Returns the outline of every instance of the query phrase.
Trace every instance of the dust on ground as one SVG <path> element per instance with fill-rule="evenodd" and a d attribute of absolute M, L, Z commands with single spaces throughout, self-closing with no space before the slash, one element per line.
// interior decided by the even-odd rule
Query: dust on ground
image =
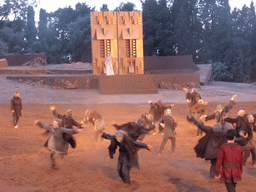
<path fill-rule="evenodd" d="M 140 170 L 133 168 L 130 173 L 131 179 L 131 186 L 122 182 L 117 171 L 118 151 L 110 160 L 107 147 L 111 143 L 107 140 L 95 142 L 93 138 L 93 126 L 88 124 L 86 128 L 80 133 L 75 135 L 77 142 L 77 149 L 69 149 L 68 155 L 63 159 L 58 160 L 58 169 L 53 171 L 50 167 L 50 152 L 42 146 L 48 137 L 44 135 L 44 130 L 34 126 L 34 120 L 39 119 L 46 123 L 52 123 L 53 116 L 49 109 L 50 104 L 23 104 L 24 111 L 19 123 L 20 127 L 18 129 L 14 129 L 11 124 L 11 114 L 9 108 L 9 104 L 0 104 L 1 117 L 0 156 L 0 183 L 2 192 L 30 192 L 34 191 L 47 192 L 49 191 L 60 192 L 100 191 L 105 192 L 132 191 L 145 192 L 151 191 L 172 192 L 206 192 L 210 191 L 217 192 L 221 192 L 226 191 L 225 184 L 221 183 L 217 180 L 209 180 L 209 174 L 210 162 L 196 157 L 195 153 L 193 149 L 199 139 L 196 135 L 196 127 L 186 121 L 185 117 L 188 111 L 186 104 L 177 104 L 173 107 L 172 112 L 175 121 L 179 122 L 176 132 L 176 150 L 175 154 L 171 154 L 171 142 L 169 141 L 166 146 L 161 157 L 157 155 L 162 139 L 162 134 L 151 135 L 147 135 L 144 142 L 153 145 L 153 151 L 141 149 L 139 155 Z M 68 108 L 72 108 L 74 112 L 74 118 L 78 121 L 83 119 L 84 111 L 88 108 L 95 110 L 101 113 L 106 123 L 106 133 L 114 134 L 115 130 L 111 125 L 114 123 L 120 124 L 137 120 L 141 114 L 148 111 L 148 104 L 93 104 L 88 105 L 84 104 L 56 104 L 56 108 L 59 113 L 65 114 Z M 242 181 L 238 182 L 237 187 L 237 191 L 255 191 L 255 182 L 256 170 L 252 166 L 250 157 L 243 172 Z M 239 102 L 230 112 L 229 116 L 237 116 L 237 111 L 241 108 L 250 113 L 255 111 L 256 102 Z M 210 103 L 205 114 L 212 112 L 216 107 L 217 103 Z M 214 121 L 206 123 L 213 126 Z"/>
<path fill-rule="evenodd" d="M 180 90 L 160 89 L 158 94 L 116 95 L 102 95 L 96 90 L 78 90 L 52 89 L 48 87 L 36 87 L 13 81 L 7 80 L 5 75 L 0 75 L 0 91 L 1 95 L 0 102 L 1 120 L 0 151 L 0 183 L 2 192 L 46 192 L 50 191 L 59 192 L 101 191 L 105 192 L 127 191 L 146 192 L 150 191 L 173 192 L 206 192 L 210 191 L 217 192 L 227 191 L 225 185 L 217 180 L 209 180 L 209 174 L 210 162 L 197 158 L 193 149 L 199 138 L 195 136 L 197 127 L 187 122 L 185 118 L 188 110 L 185 98 L 185 92 Z M 130 173 L 131 179 L 131 185 L 123 184 L 117 172 L 118 151 L 114 156 L 114 160 L 109 158 L 108 149 L 109 141 L 105 140 L 97 142 L 93 141 L 93 128 L 90 124 L 80 133 L 75 135 L 77 142 L 77 149 L 69 149 L 68 155 L 62 160 L 58 160 L 58 169 L 53 171 L 50 167 L 50 152 L 42 146 L 48 137 L 43 134 L 44 130 L 34 126 L 34 120 L 39 119 L 46 123 L 52 123 L 53 116 L 49 109 L 50 105 L 55 105 L 58 112 L 64 115 L 70 107 L 74 112 L 74 118 L 79 122 L 83 119 L 84 113 L 87 108 L 98 111 L 103 117 L 106 123 L 106 132 L 112 134 L 116 131 L 111 125 L 115 123 L 120 124 L 137 120 L 142 113 L 148 112 L 148 100 L 155 102 L 160 97 L 164 103 L 175 103 L 172 112 L 173 117 L 178 123 L 176 141 L 176 153 L 171 155 L 171 141 L 168 142 L 161 157 L 157 155 L 162 139 L 162 134 L 147 135 L 144 142 L 153 145 L 153 151 L 139 150 L 139 156 L 140 170 L 133 168 Z M 212 82 L 198 90 L 204 100 L 210 102 L 205 114 L 213 112 L 219 103 L 226 104 L 234 94 L 238 95 L 235 100 L 238 104 L 230 111 L 229 116 L 236 117 L 238 110 L 243 109 L 248 113 L 255 113 L 256 104 L 255 89 L 255 84 L 245 84 Z M 243 170 L 242 180 L 237 185 L 237 191 L 255 191 L 256 169 L 251 166 L 251 156 Z M 10 101 L 15 91 L 19 91 L 23 104 L 23 115 L 20 120 L 18 129 L 14 129 L 11 123 L 12 119 L 10 107 Z M 205 123 L 211 126 L 215 121 Z"/>

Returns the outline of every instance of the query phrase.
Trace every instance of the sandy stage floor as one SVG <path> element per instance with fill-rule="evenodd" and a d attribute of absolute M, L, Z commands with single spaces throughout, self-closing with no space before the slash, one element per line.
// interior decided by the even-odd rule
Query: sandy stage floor
<path fill-rule="evenodd" d="M 173 116 L 176 121 L 180 122 L 177 128 L 176 149 L 175 154 L 171 154 L 171 143 L 168 142 L 162 156 L 157 155 L 162 139 L 162 134 L 146 136 L 144 142 L 153 145 L 153 151 L 143 150 L 139 150 L 139 156 L 140 170 L 133 168 L 130 173 L 131 177 L 131 185 L 123 184 L 116 171 L 118 152 L 114 155 L 114 159 L 110 159 L 107 148 L 110 142 L 106 140 L 95 142 L 93 139 L 93 129 L 92 125 L 88 125 L 83 131 L 75 136 L 78 144 L 76 149 L 70 149 L 68 155 L 62 160 L 58 160 L 58 169 L 53 171 L 50 167 L 50 153 L 43 145 L 47 138 L 44 134 L 44 130 L 34 126 L 34 120 L 39 119 L 46 123 L 52 123 L 53 117 L 49 109 L 50 104 L 23 104 L 24 111 L 19 123 L 20 127 L 17 130 L 12 127 L 11 121 L 10 104 L 0 104 L 1 119 L 0 150 L 0 192 L 46 192 L 50 191 L 59 192 L 108 192 L 114 192 L 118 191 L 127 192 L 206 192 L 211 191 L 222 192 L 226 191 L 225 185 L 217 180 L 213 181 L 209 179 L 209 172 L 210 162 L 197 158 L 193 149 L 199 139 L 196 135 L 196 127 L 185 120 L 185 117 L 188 111 L 186 104 L 177 104 L 173 107 L 172 112 Z M 106 123 L 106 132 L 111 134 L 115 131 L 111 124 L 115 123 L 120 124 L 132 121 L 136 121 L 142 113 L 148 112 L 148 105 L 144 104 L 96 104 L 92 105 L 80 104 L 59 104 L 55 106 L 59 113 L 65 113 L 67 109 L 72 108 L 74 112 L 74 118 L 78 121 L 82 120 L 84 112 L 88 107 L 101 113 Z M 237 185 L 237 191 L 244 192 L 255 192 L 256 170 L 251 166 L 251 156 L 244 168 L 242 179 Z M 236 106 L 230 111 L 229 116 L 236 117 L 238 109 L 243 109 L 248 113 L 255 113 L 256 106 L 256 102 L 238 102 Z M 205 114 L 211 113 L 215 108 L 218 103 L 210 103 Z M 213 125 L 214 121 L 205 123 L 208 125 Z"/>

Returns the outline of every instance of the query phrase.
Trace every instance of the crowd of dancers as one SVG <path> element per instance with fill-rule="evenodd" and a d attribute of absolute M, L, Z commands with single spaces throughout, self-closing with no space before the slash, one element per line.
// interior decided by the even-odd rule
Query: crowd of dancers
<path fill-rule="evenodd" d="M 72 135 L 81 132 L 88 122 L 94 126 L 94 137 L 95 141 L 105 139 L 111 141 L 108 148 L 111 159 L 119 147 L 119 154 L 117 168 L 120 177 L 126 183 L 130 183 L 130 171 L 132 167 L 139 168 L 138 157 L 138 152 L 141 147 L 151 151 L 152 146 L 142 142 L 147 134 L 151 134 L 155 135 L 157 132 L 163 135 L 163 139 L 158 151 L 158 155 L 161 156 L 167 142 L 169 139 L 171 142 L 171 153 L 175 153 L 176 139 L 176 134 L 175 130 L 179 123 L 172 118 L 172 108 L 174 104 L 168 105 L 164 105 L 159 98 L 155 103 L 151 101 L 148 102 L 149 106 L 148 112 L 141 115 L 137 122 L 130 122 L 120 125 L 116 124 L 112 125 L 117 129 L 114 135 L 106 133 L 104 120 L 98 112 L 87 109 L 85 112 L 85 117 L 81 123 L 74 120 L 73 116 L 73 112 L 70 108 L 64 115 L 59 114 L 54 106 L 49 107 L 55 118 L 51 124 L 46 124 L 37 119 L 34 124 L 46 130 L 49 134 L 49 137 L 44 145 L 50 151 L 51 167 L 56 169 L 56 161 L 59 157 L 63 158 L 67 153 L 69 147 L 76 148 L 76 141 Z M 228 191 L 235 191 L 237 181 L 241 180 L 242 169 L 251 153 L 252 156 L 252 165 L 256 166 L 256 153 L 255 144 L 253 138 L 253 132 L 256 132 L 254 114 L 248 114 L 243 110 L 238 110 L 238 116 L 233 118 L 227 116 L 227 114 L 235 105 L 235 99 L 238 95 L 233 95 L 230 100 L 225 106 L 217 105 L 216 110 L 211 114 L 204 114 L 208 104 L 208 102 L 203 101 L 200 95 L 194 87 L 190 92 L 187 88 L 183 88 L 186 94 L 186 100 L 188 104 L 189 112 L 186 119 L 197 127 L 197 136 L 201 137 L 194 149 L 197 157 L 211 161 L 210 174 L 210 179 L 219 178 L 225 182 Z M 18 128 L 18 120 L 22 113 L 22 104 L 17 91 L 11 101 L 11 109 L 13 116 L 13 122 L 14 128 Z M 212 127 L 204 125 L 205 122 L 214 119 L 217 121 Z"/>

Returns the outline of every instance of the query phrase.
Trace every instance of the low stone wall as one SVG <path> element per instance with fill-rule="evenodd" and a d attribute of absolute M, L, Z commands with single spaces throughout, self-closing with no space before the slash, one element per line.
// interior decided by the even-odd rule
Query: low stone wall
<path fill-rule="evenodd" d="M 7 60 L 5 59 L 0 59 L 0 67 L 7 67 L 8 65 Z"/>
<path fill-rule="evenodd" d="M 41 82 L 41 84 L 48 85 L 52 87 L 60 88 L 58 86 L 61 82 L 65 82 L 68 81 L 73 84 L 77 81 L 78 87 L 76 88 L 81 89 L 98 89 L 99 87 L 98 78 L 92 75 L 47 75 L 13 75 L 11 76 L 7 76 L 7 79 L 18 81 L 22 83 L 23 82 L 32 82 L 30 83 L 37 82 Z M 88 81 L 90 82 L 88 87 Z"/>
<path fill-rule="evenodd" d="M 177 74 L 148 74 L 148 76 L 152 76 L 151 77 L 158 88 L 160 84 L 162 82 L 173 84 L 181 84 L 193 82 L 197 84 L 200 84 L 200 75 L 195 73 L 179 73 Z"/>
<path fill-rule="evenodd" d="M 129 94 L 144 93 L 142 94 L 156 93 L 155 88 L 160 88 L 161 82 L 172 84 L 179 84 L 190 83 L 192 82 L 196 84 L 200 84 L 200 74 L 194 74 L 186 73 L 188 74 L 181 73 L 179 74 L 152 74 L 142 75 L 106 76 L 98 75 L 100 76 L 94 75 L 13 75 L 7 76 L 7 79 L 13 80 L 21 82 L 37 82 L 54 87 L 58 88 L 59 85 L 67 81 L 72 84 L 76 84 L 76 88 L 81 89 L 97 89 L 104 94 Z M 119 82 L 123 82 L 124 87 L 123 85 Z M 142 90 L 141 85 L 144 86 Z M 129 86 L 129 89 L 126 87 Z M 117 87 L 119 91 L 117 91 Z M 151 85 L 148 84 L 151 83 Z"/>
<path fill-rule="evenodd" d="M 22 75 L 20 74 L 28 75 L 32 75 L 47 74 L 51 74 L 56 75 L 60 74 L 71 75 L 86 75 L 84 74 L 90 75 L 92 74 L 92 70 L 53 70 L 35 69 L 32 70 L 28 69 L 27 70 L 21 69 L 23 70 L 15 69 L 1 69 L 0 72 L 0 74 L 5 74 L 16 75 L 14 74 Z"/>
<path fill-rule="evenodd" d="M 43 59 L 46 59 L 46 55 L 43 53 L 28 53 L 30 54 L 18 55 L 10 55 L 0 56 L 0 59 L 6 59 L 8 64 L 8 66 L 20 66 L 25 63 L 29 61 L 32 61 L 37 58 L 40 57 Z"/>

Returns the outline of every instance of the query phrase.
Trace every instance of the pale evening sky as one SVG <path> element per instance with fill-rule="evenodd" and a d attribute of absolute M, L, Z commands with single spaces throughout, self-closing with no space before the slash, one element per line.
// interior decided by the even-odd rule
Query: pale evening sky
<path fill-rule="evenodd" d="M 53 12 L 59 8 L 63 8 L 71 6 L 73 8 L 75 8 L 75 5 L 80 2 L 81 3 L 85 3 L 91 7 L 95 7 L 97 12 L 98 11 L 99 11 L 103 4 L 107 4 L 110 11 L 114 10 L 115 8 L 119 6 L 121 2 L 127 3 L 128 2 L 134 3 L 136 5 L 136 9 L 138 10 L 142 10 L 141 4 L 140 0 L 127 0 L 129 1 L 123 0 L 108 0 L 110 1 L 102 0 L 88 0 L 84 1 L 80 0 L 39 0 L 38 7 L 39 9 L 42 8 L 46 10 L 48 12 Z M 256 0 L 228 0 L 232 10 L 233 9 L 236 7 L 241 9 L 244 4 L 245 4 L 248 6 L 250 6 L 251 1 L 253 1 L 255 6 L 256 2 Z"/>

